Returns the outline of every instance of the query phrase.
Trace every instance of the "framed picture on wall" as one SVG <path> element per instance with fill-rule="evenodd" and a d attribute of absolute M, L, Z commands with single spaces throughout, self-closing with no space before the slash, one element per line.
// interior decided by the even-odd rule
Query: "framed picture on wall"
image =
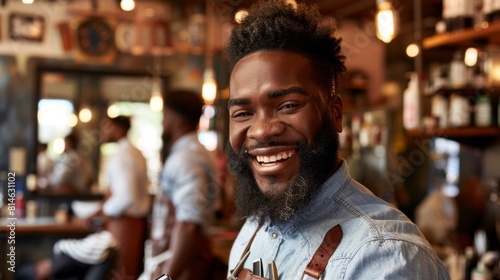
<path fill-rule="evenodd" d="M 45 20 L 43 16 L 39 15 L 30 14 L 14 13 L 9 14 L 9 37 L 14 40 L 40 41 L 43 41 L 45 28 Z"/>

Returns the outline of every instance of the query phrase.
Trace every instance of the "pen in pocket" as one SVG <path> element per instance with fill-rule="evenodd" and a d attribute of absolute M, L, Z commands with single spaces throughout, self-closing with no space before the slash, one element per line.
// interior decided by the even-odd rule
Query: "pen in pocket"
<path fill-rule="evenodd" d="M 278 274 L 276 265 L 274 261 L 275 260 L 268 262 L 269 279 L 270 280 L 278 280 Z"/>

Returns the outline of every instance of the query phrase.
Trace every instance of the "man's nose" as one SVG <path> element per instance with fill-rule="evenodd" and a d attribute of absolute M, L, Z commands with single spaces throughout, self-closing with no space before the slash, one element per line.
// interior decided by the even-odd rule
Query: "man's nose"
<path fill-rule="evenodd" d="M 279 118 L 268 116 L 256 116 L 255 120 L 252 124 L 247 133 L 247 137 L 257 140 L 260 142 L 264 142 L 274 137 L 282 134 L 285 132 L 286 126 Z"/>

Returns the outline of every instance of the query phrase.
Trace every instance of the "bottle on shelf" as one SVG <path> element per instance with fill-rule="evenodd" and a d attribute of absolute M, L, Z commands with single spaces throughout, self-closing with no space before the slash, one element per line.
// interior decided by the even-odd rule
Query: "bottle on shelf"
<path fill-rule="evenodd" d="M 449 100 L 449 114 L 448 116 L 449 126 L 454 127 L 465 127 L 471 125 L 470 119 L 471 117 L 469 100 L 465 97 L 457 93 L 451 93 Z"/>
<path fill-rule="evenodd" d="M 25 217 L 25 207 L 26 201 L 25 201 L 23 184 L 20 182 L 16 182 L 16 186 L 15 205 L 15 217 L 20 219 Z"/>
<path fill-rule="evenodd" d="M 448 101 L 444 94 L 438 93 L 432 97 L 431 102 L 431 114 L 432 116 L 437 118 L 437 126 L 441 128 L 446 128 L 448 125 Z"/>
<path fill-rule="evenodd" d="M 488 94 L 484 93 L 480 93 L 480 94 L 476 96 L 475 113 L 475 126 L 481 127 L 485 127 L 493 125 L 492 120 L 493 120 L 492 115 L 492 105 L 491 98 Z"/>
<path fill-rule="evenodd" d="M 403 124 L 404 128 L 408 130 L 415 129 L 419 128 L 420 122 L 419 124 L 420 114 L 420 106 L 418 80 L 418 74 L 414 71 L 411 75 L 409 83 L 407 88 L 404 92 L 403 99 Z"/>
<path fill-rule="evenodd" d="M 464 62 L 464 56 L 462 51 L 456 51 L 453 56 L 453 59 L 450 64 L 449 75 L 449 83 L 451 88 L 463 88 L 467 86 L 468 82 L 468 71 L 467 67 Z"/>
<path fill-rule="evenodd" d="M 474 25 L 474 0 L 443 0 L 443 9 L 442 16 L 444 21 L 446 25 L 446 31 L 449 32 L 457 31 L 473 27 Z"/>
<path fill-rule="evenodd" d="M 490 24 L 496 21 L 500 21 L 500 0 L 483 0 L 483 7 L 482 11 L 484 15 L 484 22 L 488 24 Z"/>

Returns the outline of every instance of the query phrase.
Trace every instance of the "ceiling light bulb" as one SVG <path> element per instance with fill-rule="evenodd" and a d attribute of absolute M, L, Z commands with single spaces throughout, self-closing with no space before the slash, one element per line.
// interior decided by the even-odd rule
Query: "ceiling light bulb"
<path fill-rule="evenodd" d="M 78 116 L 79 116 L 79 118 L 82 123 L 86 123 L 90 121 L 92 118 L 92 112 L 89 108 L 85 107 L 81 109 Z"/>
<path fill-rule="evenodd" d="M 416 44 L 412 43 L 413 44 L 408 45 L 406 49 L 406 54 L 410 57 L 416 57 L 419 53 L 419 48 Z"/>
<path fill-rule="evenodd" d="M 35 1 L 33 0 L 22 0 L 22 3 L 25 4 L 31 4 Z"/>
<path fill-rule="evenodd" d="M 161 112 L 163 108 L 163 99 L 161 93 L 161 85 L 159 81 L 154 81 L 152 87 L 152 89 L 150 101 L 150 107 L 153 111 L 157 112 Z"/>
<path fill-rule="evenodd" d="M 204 100 L 206 104 L 212 104 L 215 100 L 217 92 L 217 85 L 216 81 L 214 77 L 214 74 L 212 69 L 206 69 L 204 75 L 204 82 L 202 88 L 202 97 Z"/>
<path fill-rule="evenodd" d="M 115 104 L 113 104 L 108 107 L 107 112 L 108 117 L 113 118 L 119 116 L 121 112 L 120 111 L 119 107 Z"/>
<path fill-rule="evenodd" d="M 76 114 L 73 113 L 68 116 L 68 121 L 67 126 L 70 127 L 75 127 L 78 123 L 78 116 L 77 118 Z"/>
<path fill-rule="evenodd" d="M 52 145 L 53 152 L 57 154 L 62 154 L 64 152 L 65 148 L 65 144 L 64 139 L 59 137 L 59 138 L 54 139 L 54 141 Z"/>
<path fill-rule="evenodd" d="M 121 9 L 125 11 L 132 11 L 135 7 L 135 1 L 133 0 L 121 0 L 120 5 Z"/>
<path fill-rule="evenodd" d="M 236 23 L 241 24 L 248 14 L 249 14 L 247 10 L 240 10 L 236 12 L 234 16 L 234 19 Z"/>
<path fill-rule="evenodd" d="M 155 95 L 151 97 L 150 102 L 150 106 L 151 110 L 157 112 L 161 112 L 163 108 L 163 100 L 161 96 Z"/>
<path fill-rule="evenodd" d="M 379 0 L 377 5 L 378 9 L 377 13 L 375 17 L 377 32 L 377 37 L 384 42 L 389 43 L 396 36 L 399 22 L 399 17 L 397 11 L 393 7 L 392 3 L 386 0 Z"/>

